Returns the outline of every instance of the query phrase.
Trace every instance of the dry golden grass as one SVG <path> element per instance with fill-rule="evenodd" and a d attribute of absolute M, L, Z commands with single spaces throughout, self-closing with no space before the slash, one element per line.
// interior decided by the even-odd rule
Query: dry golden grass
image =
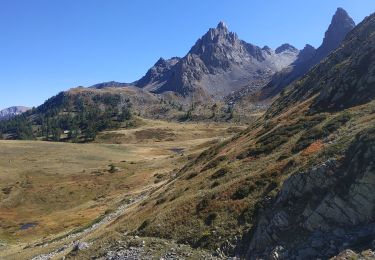
<path fill-rule="evenodd" d="M 231 126 L 224 124 L 183 124 L 146 120 L 145 124 L 138 129 L 122 130 L 101 133 L 96 143 L 83 144 L 58 143 L 34 141 L 0 141 L 0 242 L 4 242 L 9 245 L 23 245 L 45 237 L 52 238 L 78 228 L 89 224 L 109 210 L 113 209 L 127 196 L 138 192 L 146 187 L 159 185 L 168 179 L 191 158 L 203 150 L 209 145 L 229 136 L 233 135 L 233 130 L 226 130 Z M 21 226 L 27 223 L 37 223 L 36 227 L 20 230 Z M 111 174 L 110 165 L 114 165 L 116 171 Z"/>

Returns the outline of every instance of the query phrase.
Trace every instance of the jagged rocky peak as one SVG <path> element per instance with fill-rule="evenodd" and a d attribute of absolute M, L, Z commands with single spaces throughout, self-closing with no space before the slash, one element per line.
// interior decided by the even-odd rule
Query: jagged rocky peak
<path fill-rule="evenodd" d="M 262 52 L 263 50 L 266 54 L 271 55 L 273 51 L 269 46 L 265 45 L 262 49 Z"/>
<path fill-rule="evenodd" d="M 332 19 L 331 25 L 334 27 L 335 26 L 341 27 L 343 26 L 347 26 L 351 28 L 355 26 L 355 22 L 353 20 L 349 15 L 343 8 L 339 7 L 334 15 Z"/>
<path fill-rule="evenodd" d="M 160 57 L 157 62 L 156 62 L 154 66 L 161 66 L 165 64 L 166 62 L 164 58 Z"/>
<path fill-rule="evenodd" d="M 224 30 L 228 31 L 228 28 L 225 22 L 222 21 L 221 20 L 217 26 L 217 29 L 220 30 Z"/>
<path fill-rule="evenodd" d="M 301 50 L 301 54 L 302 52 L 307 53 L 312 53 L 316 50 L 315 47 L 309 44 L 304 45 L 306 46 Z"/>
<path fill-rule="evenodd" d="M 176 57 L 171 57 L 173 58 L 167 59 L 167 60 L 161 57 L 154 65 L 153 67 L 167 67 L 167 66 L 175 64 L 180 58 Z"/>
<path fill-rule="evenodd" d="M 355 27 L 355 23 L 353 20 L 343 8 L 338 8 L 332 19 L 331 23 L 327 31 L 326 31 L 322 46 L 320 48 L 324 50 L 333 49 L 337 48 L 338 46 L 343 40 L 347 34 L 349 32 Z"/>
<path fill-rule="evenodd" d="M 208 47 L 211 46 L 216 45 L 220 47 L 226 47 L 228 48 L 237 47 L 241 44 L 236 33 L 230 32 L 227 26 L 224 22 L 220 22 L 216 28 L 210 28 L 206 34 L 201 37 L 191 49 L 188 54 L 193 54 L 200 55 L 206 52 L 212 52 L 216 48 Z"/>
<path fill-rule="evenodd" d="M 334 15 L 333 15 L 331 23 L 325 34 L 324 40 L 320 47 L 316 49 L 312 46 L 307 44 L 298 54 L 296 60 L 288 67 L 280 73 L 276 73 L 271 81 L 262 89 L 262 98 L 268 98 L 277 94 L 281 91 L 288 85 L 305 74 L 314 66 L 322 61 L 336 49 L 340 46 L 341 42 L 345 39 L 346 35 L 355 27 L 355 23 L 345 10 L 339 7 Z"/>
<path fill-rule="evenodd" d="M 194 45 L 186 55 L 174 64 L 165 60 L 161 59 L 148 71 L 146 75 L 134 85 L 145 88 L 155 93 L 163 93 L 171 91 L 187 97 L 193 92 L 198 92 L 201 97 L 207 96 L 220 99 L 244 86 L 260 86 L 264 84 L 268 81 L 272 74 L 286 67 L 296 60 L 299 51 L 290 45 L 284 45 L 279 49 L 280 53 L 275 53 L 275 51 L 268 47 L 262 48 L 239 39 L 236 33 L 230 31 L 224 22 L 219 22 L 217 26 L 208 30 Z"/>
<path fill-rule="evenodd" d="M 316 48 L 311 45 L 307 44 L 305 46 L 300 52 L 298 56 L 297 62 L 302 63 L 300 62 L 305 62 L 309 60 L 313 57 L 316 52 Z"/>
<path fill-rule="evenodd" d="M 286 51 L 293 52 L 298 52 L 298 49 L 291 45 L 287 43 L 283 44 L 274 51 L 276 52 L 274 53 L 279 54 Z"/>

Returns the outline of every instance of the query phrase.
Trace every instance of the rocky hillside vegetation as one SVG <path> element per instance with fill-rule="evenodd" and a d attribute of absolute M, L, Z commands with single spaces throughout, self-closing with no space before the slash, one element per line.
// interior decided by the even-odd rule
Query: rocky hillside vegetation
<path fill-rule="evenodd" d="M 119 230 L 127 230 L 143 236 L 153 236 L 171 239 L 216 251 L 218 255 L 243 255 L 250 259 L 261 257 L 279 259 L 330 258 L 346 249 L 361 250 L 372 248 L 375 235 L 374 223 L 375 219 L 374 209 L 375 173 L 373 158 L 375 150 L 375 115 L 374 86 L 371 81 L 374 65 L 372 58 L 375 52 L 372 47 L 375 33 L 375 15 L 371 15 L 351 32 L 341 47 L 299 81 L 293 84 L 277 99 L 264 116 L 236 137 L 207 150 L 176 173 L 176 177 L 145 202 L 133 216 L 123 218 L 119 225 Z"/>

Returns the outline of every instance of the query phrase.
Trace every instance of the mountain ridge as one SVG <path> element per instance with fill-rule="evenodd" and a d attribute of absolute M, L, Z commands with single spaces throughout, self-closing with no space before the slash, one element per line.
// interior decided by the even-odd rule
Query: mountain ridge
<path fill-rule="evenodd" d="M 158 82 L 159 86 L 152 91 L 159 94 L 170 91 L 186 96 L 191 92 L 197 91 L 206 96 L 215 98 L 222 97 L 239 88 L 244 85 L 253 83 L 261 78 L 267 79 L 270 73 L 281 69 L 295 60 L 298 50 L 290 45 L 286 49 L 279 48 L 277 53 L 270 49 L 263 49 L 259 47 L 245 42 L 239 39 L 236 33 L 230 32 L 224 22 L 220 22 L 216 28 L 212 28 L 195 43 L 186 56 L 178 60 L 170 67 L 171 71 L 162 71 L 158 77 L 164 79 L 164 82 Z M 146 79 L 148 75 L 154 69 L 152 69 L 134 85 L 144 88 Z M 239 82 L 235 82 L 242 78 L 246 78 Z M 149 82 L 152 86 L 155 82 Z"/>

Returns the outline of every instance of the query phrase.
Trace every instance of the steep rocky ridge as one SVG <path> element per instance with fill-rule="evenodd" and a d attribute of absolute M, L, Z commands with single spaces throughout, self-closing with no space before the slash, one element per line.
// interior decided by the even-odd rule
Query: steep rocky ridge
<path fill-rule="evenodd" d="M 279 114 L 291 107 L 294 103 L 303 101 L 318 95 L 310 109 L 312 111 L 335 111 L 368 102 L 375 97 L 374 76 L 375 68 L 373 64 L 374 60 L 374 46 L 375 40 L 374 33 L 375 16 L 372 15 L 366 19 L 350 33 L 342 44 L 341 47 L 331 54 L 328 59 L 312 69 L 309 73 L 300 80 L 291 85 L 276 101 L 268 112 L 268 116 Z"/>
<path fill-rule="evenodd" d="M 291 65 L 274 75 L 271 81 L 261 90 L 261 99 L 264 99 L 272 97 L 276 95 L 288 85 L 305 74 L 314 66 L 323 60 L 333 51 L 339 46 L 349 32 L 355 27 L 355 23 L 345 10 L 341 8 L 338 8 L 332 19 L 331 23 L 325 34 L 323 41 L 320 47 L 316 49 L 310 45 L 306 45 L 304 49 L 299 54 L 296 60 Z"/>

